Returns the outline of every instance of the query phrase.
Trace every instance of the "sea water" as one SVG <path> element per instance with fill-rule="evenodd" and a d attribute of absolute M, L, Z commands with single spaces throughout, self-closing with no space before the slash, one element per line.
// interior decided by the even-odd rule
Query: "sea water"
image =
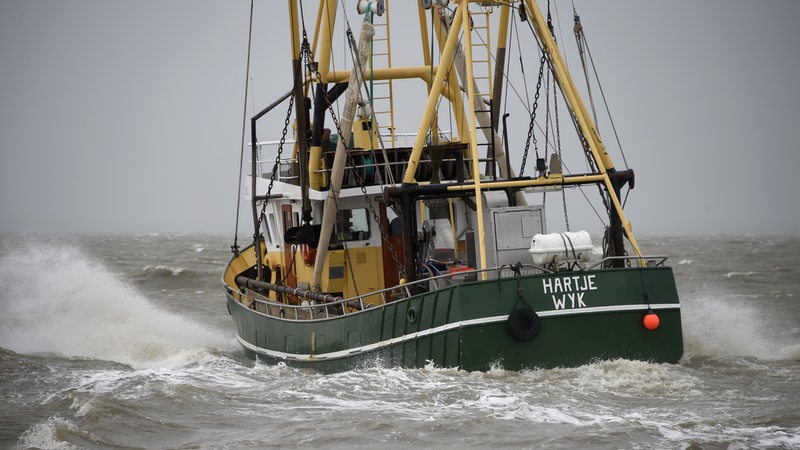
<path fill-rule="evenodd" d="M 713 448 L 800 448 L 800 237 L 726 236 L 638 236 L 645 253 L 667 255 L 675 273 L 681 299 L 686 355 L 678 365 L 622 360 L 599 361 L 579 367 L 511 372 L 499 367 L 484 373 L 444 368 L 400 369 L 375 361 L 356 370 L 329 375 L 246 359 L 234 336 L 220 281 L 232 240 L 221 236 L 183 235 L 136 235 L 46 236 L 17 234 L 0 237 L 0 447 L 29 448 L 245 448 Z"/>

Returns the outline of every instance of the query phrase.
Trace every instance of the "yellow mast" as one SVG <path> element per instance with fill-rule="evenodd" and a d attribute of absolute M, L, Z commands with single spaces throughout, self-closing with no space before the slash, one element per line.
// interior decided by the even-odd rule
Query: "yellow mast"
<path fill-rule="evenodd" d="M 463 142 L 467 142 L 469 138 L 468 120 L 466 119 L 458 77 L 455 70 L 450 70 L 446 80 L 447 88 L 445 95 L 451 102 L 454 119 L 458 132 L 457 139 Z M 445 28 L 441 20 L 434 19 L 434 28 L 438 45 L 440 49 L 444 48 L 446 42 L 447 34 L 444 29 Z M 426 63 L 430 64 L 430 59 L 429 54 L 425 52 Z M 434 14 L 439 14 L 439 10 L 437 9 Z M 434 8 L 442 8 L 438 5 Z M 457 47 L 455 50 L 457 56 Z M 437 134 L 434 133 L 434 139 Z"/>

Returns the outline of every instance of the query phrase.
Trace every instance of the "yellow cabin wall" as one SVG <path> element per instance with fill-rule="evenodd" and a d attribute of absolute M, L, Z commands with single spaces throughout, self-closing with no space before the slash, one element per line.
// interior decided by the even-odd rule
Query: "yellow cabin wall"
<path fill-rule="evenodd" d="M 376 149 L 380 147 L 378 139 L 377 128 L 373 127 L 371 121 L 367 120 L 358 120 L 353 123 L 352 137 L 353 139 L 353 144 L 355 148 L 368 149 Z"/>
<path fill-rule="evenodd" d="M 323 292 L 336 293 L 341 292 L 345 298 L 368 294 L 384 288 L 382 247 L 374 246 L 366 247 L 349 247 L 347 253 L 343 250 L 332 250 L 328 252 L 328 257 L 323 268 L 320 288 Z M 256 262 L 255 252 L 249 247 L 232 259 L 223 277 L 225 284 L 236 289 L 235 277 L 239 274 L 254 266 Z M 313 275 L 313 265 L 305 265 L 302 254 L 298 249 L 295 253 L 295 263 L 293 269 L 299 285 L 312 279 Z M 273 251 L 264 254 L 264 264 L 270 267 L 273 276 L 278 265 L 282 265 L 283 251 Z M 366 303 L 379 304 L 383 302 L 379 295 L 365 298 Z M 285 268 L 282 268 L 282 276 L 286 277 Z M 270 298 L 275 299 L 274 292 L 270 292 Z M 268 282 L 276 282 L 273 278 Z M 349 254 L 350 261 L 346 260 Z"/>
<path fill-rule="evenodd" d="M 384 289 L 383 264 L 382 248 L 373 246 L 371 247 L 349 247 L 347 253 L 343 250 L 330 250 L 320 279 L 320 289 L 324 292 L 334 293 L 339 291 L 346 298 L 362 295 Z M 298 282 L 313 279 L 313 265 L 306 265 L 298 253 L 295 265 Z M 376 295 L 375 298 L 366 298 L 365 302 L 377 304 L 383 301 Z"/>
<path fill-rule="evenodd" d="M 363 295 L 380 290 L 384 288 L 383 265 L 382 247 L 368 247 L 350 248 L 348 252 L 351 260 L 348 264 L 346 260 L 345 269 L 346 276 L 345 283 L 345 297 L 351 297 L 358 294 Z M 365 303 L 377 304 L 381 304 L 382 300 L 379 296 L 365 297 Z M 350 275 L 351 268 L 355 276 Z M 356 285 L 358 288 L 358 293 L 356 293 Z M 355 278 L 355 286 L 352 279 Z"/>

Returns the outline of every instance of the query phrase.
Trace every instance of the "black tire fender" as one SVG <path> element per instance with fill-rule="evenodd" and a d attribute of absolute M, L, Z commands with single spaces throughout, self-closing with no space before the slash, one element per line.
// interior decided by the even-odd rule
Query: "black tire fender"
<path fill-rule="evenodd" d="M 517 308 L 510 313 L 506 323 L 507 330 L 512 337 L 519 341 L 526 342 L 536 338 L 541 330 L 541 319 L 536 312 L 528 308 Z"/>

